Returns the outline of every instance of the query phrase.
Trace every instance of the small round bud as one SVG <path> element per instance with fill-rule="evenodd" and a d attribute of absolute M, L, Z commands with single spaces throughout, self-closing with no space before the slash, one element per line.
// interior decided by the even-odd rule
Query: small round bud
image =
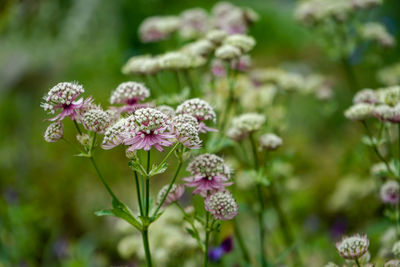
<path fill-rule="evenodd" d="M 353 260 L 358 259 L 367 253 L 369 245 L 369 241 L 366 235 L 361 235 L 357 234 L 350 237 L 344 237 L 341 241 L 336 243 L 336 247 L 339 254 L 342 258 L 349 260 Z"/>
<path fill-rule="evenodd" d="M 279 148 L 282 144 L 282 139 L 278 136 L 272 133 L 268 133 L 261 136 L 260 135 L 259 141 L 261 148 L 265 149 L 266 150 L 275 150 Z"/>
<path fill-rule="evenodd" d="M 226 44 L 221 46 L 215 51 L 215 56 L 220 59 L 225 60 L 231 60 L 235 58 L 238 58 L 242 54 L 239 48 L 236 47 L 231 45 Z"/>
<path fill-rule="evenodd" d="M 62 122 L 60 121 L 52 123 L 51 123 L 46 130 L 44 134 L 44 138 L 46 142 L 56 142 L 60 140 L 63 136 L 64 130 L 64 126 Z"/>
<path fill-rule="evenodd" d="M 213 215 L 215 219 L 224 220 L 231 220 L 237 215 L 238 211 L 238 206 L 235 200 L 232 196 L 230 192 L 226 191 L 219 191 L 211 194 L 205 199 L 204 203 L 205 209 Z"/>
<path fill-rule="evenodd" d="M 382 202 L 388 204 L 397 205 L 399 201 L 399 186 L 398 182 L 394 181 L 395 180 L 391 180 L 386 182 L 381 186 L 380 193 L 380 195 Z"/>

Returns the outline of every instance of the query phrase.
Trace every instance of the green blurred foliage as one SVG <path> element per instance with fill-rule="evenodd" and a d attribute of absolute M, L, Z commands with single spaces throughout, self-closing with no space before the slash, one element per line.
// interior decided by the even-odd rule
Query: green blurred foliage
<path fill-rule="evenodd" d="M 109 199 L 93 171 L 84 160 L 72 156 L 75 152 L 64 143 L 50 144 L 44 142 L 42 135 L 47 126 L 45 113 L 39 106 L 41 98 L 48 89 L 59 81 L 78 81 L 105 106 L 111 90 L 129 78 L 122 75 L 120 69 L 131 55 L 162 52 L 167 44 L 140 44 L 137 34 L 138 25 L 147 16 L 158 14 L 177 14 L 187 8 L 199 6 L 209 9 L 216 2 L 208 0 L 179 1 L 145 0 L 123 0 L 111 1 L 89 0 L 41 0 L 17 1 L 3 0 L 0 4 L 0 266 L 103 266 L 129 263 L 120 258 L 115 247 L 119 237 L 112 227 L 114 220 L 95 217 L 93 212 L 109 206 Z M 288 130 L 284 137 L 285 149 L 279 156 L 292 164 L 295 178 L 290 196 L 283 195 L 285 209 L 289 210 L 305 258 L 317 266 L 337 258 L 332 240 L 332 229 L 343 223 L 346 232 L 367 231 L 371 234 L 374 253 L 377 249 L 378 240 L 388 224 L 382 216 L 382 209 L 377 203 L 377 192 L 351 198 L 344 208 L 335 209 L 331 207 L 337 183 L 346 176 L 364 181 L 369 179 L 369 167 L 375 160 L 360 141 L 361 130 L 346 121 L 342 115 L 352 98 L 339 67 L 324 54 L 317 44 L 315 36 L 295 22 L 292 15 L 296 3 L 288 0 L 231 1 L 238 5 L 251 7 L 260 14 L 261 19 L 250 31 L 258 42 L 253 54 L 255 66 L 290 66 L 314 70 L 335 77 L 337 93 L 334 100 L 324 103 L 305 96 L 294 96 L 289 100 Z M 99 153 L 99 165 L 112 186 L 127 203 L 133 202 L 133 181 L 122 149 L 115 149 L 111 154 Z M 375 16 L 388 23 L 398 40 L 400 5 L 398 1 L 388 0 Z M 380 86 L 374 77 L 378 66 L 360 63 L 355 66 L 361 86 L 372 87 Z M 384 54 L 384 64 L 388 65 L 399 59 L 400 49 L 398 45 L 390 54 Z M 226 266 L 233 262 L 234 255 L 229 255 L 225 261 Z M 269 217 L 272 224 L 276 219 L 272 213 Z M 278 238 L 271 233 L 271 240 Z"/>

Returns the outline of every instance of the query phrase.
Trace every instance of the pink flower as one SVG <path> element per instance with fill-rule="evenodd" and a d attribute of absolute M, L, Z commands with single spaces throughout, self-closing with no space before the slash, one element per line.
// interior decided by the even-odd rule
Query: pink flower
<path fill-rule="evenodd" d="M 50 119 L 51 121 L 60 120 L 60 121 L 69 116 L 73 120 L 75 120 L 77 116 L 79 111 L 87 105 L 91 103 L 92 99 L 88 97 L 85 101 L 83 98 L 76 100 L 84 91 L 83 87 L 76 83 L 64 82 L 62 83 L 58 83 L 55 87 L 51 88 L 47 95 L 43 98 L 45 102 L 41 103 L 41 107 L 53 114 L 58 110 L 62 110 L 59 114 L 54 117 Z"/>
<path fill-rule="evenodd" d="M 201 147 L 201 141 L 199 137 L 199 125 L 196 119 L 193 116 L 186 114 L 176 116 L 172 119 L 173 131 L 177 140 L 182 144 L 187 147 L 191 149 L 196 149 Z"/>
<path fill-rule="evenodd" d="M 205 198 L 209 192 L 221 191 L 225 189 L 225 187 L 232 185 L 232 182 L 229 181 L 231 171 L 229 167 L 224 163 L 223 159 L 215 155 L 206 153 L 196 157 L 189 165 L 187 169 L 192 175 L 192 176 L 183 179 L 188 187 L 195 187 L 194 194 L 199 194 Z"/>
<path fill-rule="evenodd" d="M 187 114 L 192 116 L 196 118 L 199 124 L 199 132 L 206 133 L 204 132 L 211 131 L 218 131 L 215 129 L 211 128 L 207 126 L 204 122 L 210 120 L 214 122 L 215 124 L 216 119 L 216 115 L 212 107 L 205 101 L 198 98 L 193 98 L 195 99 L 190 99 L 183 102 L 182 104 L 177 107 L 176 112 L 177 115 L 183 114 Z"/>
<path fill-rule="evenodd" d="M 162 203 L 162 207 L 165 207 L 174 202 L 178 200 L 183 195 L 184 191 L 184 187 L 183 185 L 179 185 L 173 184 L 163 204 Z M 165 185 L 159 192 L 157 196 L 157 204 L 160 204 L 163 198 L 167 192 L 169 185 Z"/>
<path fill-rule="evenodd" d="M 147 104 L 140 104 L 137 102 L 142 101 L 150 96 L 150 92 L 143 84 L 135 82 L 124 82 L 119 85 L 112 93 L 110 100 L 110 104 L 125 104 L 120 109 L 120 113 L 124 112 L 129 113 L 133 112 L 140 108 L 144 108 L 150 106 Z"/>
<path fill-rule="evenodd" d="M 398 182 L 394 181 L 395 180 L 391 180 L 386 182 L 381 186 L 380 192 L 380 196 L 383 203 L 391 204 L 393 205 L 397 205 L 399 201 L 399 186 Z"/>
<path fill-rule="evenodd" d="M 223 61 L 218 59 L 214 59 L 212 62 L 211 69 L 213 75 L 217 77 L 223 77 L 227 74 L 226 73 L 225 67 Z"/>
<path fill-rule="evenodd" d="M 171 127 L 168 116 L 158 110 L 151 108 L 137 109 L 134 114 L 130 116 L 126 119 L 127 125 L 127 130 L 123 134 L 123 142 L 125 145 L 129 145 L 128 151 L 131 151 L 143 149 L 147 151 L 153 147 L 160 151 L 163 151 L 162 146 L 169 146 L 173 143 L 169 139 L 175 139 L 174 135 L 170 133 Z"/>

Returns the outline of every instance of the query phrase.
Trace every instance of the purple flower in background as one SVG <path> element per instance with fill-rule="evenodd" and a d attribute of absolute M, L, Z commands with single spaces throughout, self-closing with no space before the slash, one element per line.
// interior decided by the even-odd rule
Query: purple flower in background
<path fill-rule="evenodd" d="M 398 182 L 392 180 L 384 183 L 381 187 L 380 192 L 380 196 L 383 203 L 395 205 L 398 204 L 399 200 L 399 186 Z"/>
<path fill-rule="evenodd" d="M 212 62 L 211 67 L 212 74 L 217 77 L 222 77 L 226 76 L 226 72 L 224 64 L 222 60 L 218 59 L 214 59 Z"/>
<path fill-rule="evenodd" d="M 228 238 L 224 239 L 220 245 L 216 247 L 210 249 L 209 253 L 208 254 L 209 260 L 212 262 L 216 262 L 220 260 L 223 256 L 225 254 L 230 253 L 233 249 L 233 242 L 232 237 L 226 237 Z"/>
<path fill-rule="evenodd" d="M 347 230 L 348 226 L 347 219 L 342 217 L 343 218 L 338 218 L 336 219 L 331 227 L 331 235 L 333 239 L 337 239 L 340 237 L 344 235 L 344 234 Z"/>

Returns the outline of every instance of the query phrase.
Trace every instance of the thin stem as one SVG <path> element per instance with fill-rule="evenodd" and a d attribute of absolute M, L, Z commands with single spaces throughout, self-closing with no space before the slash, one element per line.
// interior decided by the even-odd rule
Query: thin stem
<path fill-rule="evenodd" d="M 174 73 L 177 85 L 177 92 L 179 93 L 182 87 L 181 86 L 179 75 L 179 71 L 178 70 L 174 70 L 173 73 Z"/>
<path fill-rule="evenodd" d="M 79 134 L 81 135 L 82 133 L 78 124 L 75 119 L 74 121 L 73 119 L 74 123 L 74 124 Z"/>
<path fill-rule="evenodd" d="M 138 175 L 136 171 L 134 171 L 135 180 L 137 195 L 137 199 L 140 211 L 140 215 L 143 216 L 143 208 L 142 204 L 140 188 L 139 183 Z"/>
<path fill-rule="evenodd" d="M 400 123 L 398 123 L 398 162 L 400 165 Z M 398 168 L 398 177 L 400 177 L 400 168 Z"/>
<path fill-rule="evenodd" d="M 268 264 L 265 258 L 265 230 L 263 220 L 263 213 L 265 208 L 264 205 L 262 193 L 262 189 L 260 184 L 257 184 L 256 187 L 258 201 L 260 206 L 260 210 L 258 212 L 259 236 L 260 234 L 260 244 L 259 249 L 261 265 L 264 267 L 268 266 Z M 256 146 L 253 135 L 251 133 L 249 136 L 251 144 L 253 154 L 254 166 L 255 170 L 258 172 L 259 168 L 258 157 Z"/>
<path fill-rule="evenodd" d="M 203 266 L 206 267 L 208 266 L 208 258 L 209 240 L 210 235 L 209 224 L 209 212 L 206 212 L 206 223 L 205 227 L 206 231 L 205 236 L 205 248 L 203 262 Z"/>
<path fill-rule="evenodd" d="M 160 166 L 164 164 L 176 149 L 180 144 L 181 143 L 177 142 L 174 147 L 170 150 L 163 160 L 161 161 L 159 165 L 160 165 Z"/>
<path fill-rule="evenodd" d="M 362 267 L 361 266 L 358 259 L 355 259 L 356 264 L 358 267 Z"/>
<path fill-rule="evenodd" d="M 146 260 L 146 266 L 148 267 L 152 267 L 152 262 L 150 249 L 149 245 L 148 234 L 148 230 L 147 228 L 142 231 L 142 237 L 144 248 Z"/>
<path fill-rule="evenodd" d="M 199 246 L 204 253 L 204 249 L 205 251 L 204 245 L 201 240 L 199 232 L 196 227 L 193 221 L 183 208 L 179 205 L 179 203 L 175 201 L 174 203 L 180 210 L 184 216 L 185 220 L 190 224 L 195 235 L 195 238 Z"/>
<path fill-rule="evenodd" d="M 118 199 L 106 182 L 104 178 L 99 170 L 97 165 L 95 161 L 93 156 L 92 156 L 89 158 L 97 173 L 103 184 L 106 188 L 108 192 L 112 197 L 114 199 L 118 201 L 119 201 Z"/>
<path fill-rule="evenodd" d="M 162 199 L 158 205 L 152 216 L 153 220 L 157 215 L 159 210 L 162 206 L 164 204 L 165 200 L 167 197 L 179 173 L 183 163 L 180 161 L 179 160 L 178 166 L 172 179 L 167 189 L 167 190 L 163 196 Z"/>
<path fill-rule="evenodd" d="M 237 220 L 235 219 L 233 220 L 234 226 L 234 230 L 235 236 L 238 242 L 240 250 L 241 250 L 243 257 L 244 260 L 246 264 L 250 263 L 250 258 L 248 250 L 243 240 L 243 238 L 240 232 L 239 226 L 237 224 Z"/>
<path fill-rule="evenodd" d="M 372 133 L 369 128 L 367 123 L 364 121 L 362 121 L 362 123 L 367 133 L 367 134 L 371 141 L 372 145 L 372 147 L 375 153 L 379 158 L 385 164 L 387 169 L 389 173 L 392 173 L 391 169 L 388 163 L 384 157 L 382 156 L 373 140 L 373 136 Z"/>
<path fill-rule="evenodd" d="M 145 199 L 146 203 L 145 208 L 145 216 L 148 216 L 149 213 L 150 199 L 149 193 L 150 189 L 150 182 L 149 177 L 145 177 L 146 181 L 145 180 L 146 184 L 145 189 L 146 190 L 145 195 Z M 149 150 L 147 154 L 147 173 L 149 173 L 150 166 L 151 162 L 151 151 Z"/>
<path fill-rule="evenodd" d="M 192 97 L 194 96 L 194 87 L 192 81 L 190 77 L 189 72 L 188 70 L 183 70 L 183 72 L 184 78 L 186 83 L 189 88 L 189 96 Z"/>
<path fill-rule="evenodd" d="M 74 144 L 64 137 L 60 138 L 68 144 L 72 146 L 72 147 L 80 152 L 83 152 L 81 149 Z"/>

